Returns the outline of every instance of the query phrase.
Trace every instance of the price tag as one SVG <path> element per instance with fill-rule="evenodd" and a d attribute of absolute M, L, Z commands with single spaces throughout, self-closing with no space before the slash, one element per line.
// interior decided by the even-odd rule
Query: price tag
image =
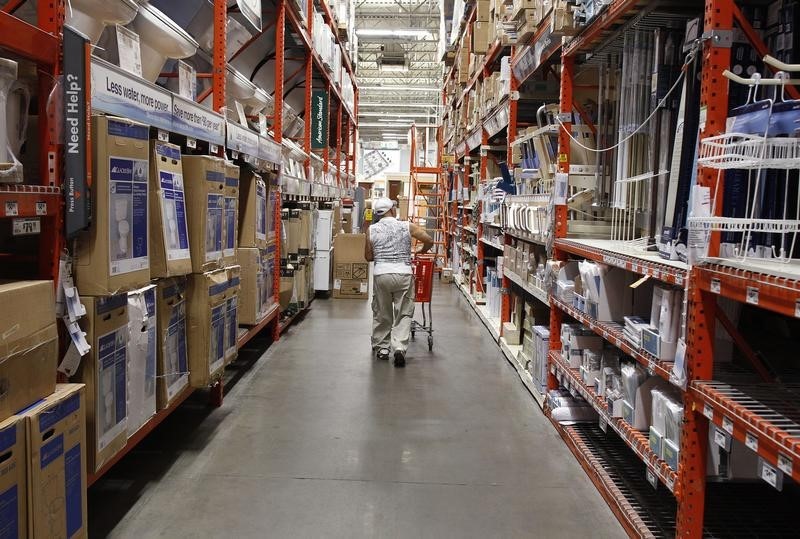
<path fill-rule="evenodd" d="M 210 144 L 209 146 L 209 150 L 210 154 L 216 154 L 219 152 L 219 148 L 218 145 L 214 144 Z"/>
<path fill-rule="evenodd" d="M 777 463 L 778 465 L 778 469 L 787 474 L 791 476 L 793 471 L 793 463 L 791 458 L 779 453 Z"/>
<path fill-rule="evenodd" d="M 717 428 L 715 428 L 714 431 L 713 436 L 715 444 L 717 445 L 726 451 L 730 451 L 730 437 L 724 432 Z"/>
<path fill-rule="evenodd" d="M 652 275 L 655 279 L 659 279 L 661 275 L 661 274 L 660 270 L 656 269 L 653 269 L 652 271 Z"/>
<path fill-rule="evenodd" d="M 704 403 L 703 408 L 703 415 L 710 420 L 713 420 L 714 415 L 712 406 L 706 403 Z"/>
<path fill-rule="evenodd" d="M 646 467 L 646 478 L 648 482 L 656 490 L 658 486 L 658 478 L 656 472 L 649 467 Z"/>
<path fill-rule="evenodd" d="M 232 151 L 231 154 L 233 160 L 235 160 L 239 158 L 239 152 L 237 151 Z"/>
<path fill-rule="evenodd" d="M 191 137 L 187 137 L 187 147 L 192 149 L 196 149 L 197 145 L 197 140 Z"/>
<path fill-rule="evenodd" d="M 732 421 L 728 418 L 723 416 L 722 423 L 722 428 L 727 432 L 730 434 L 733 434 L 734 426 Z"/>
<path fill-rule="evenodd" d="M 750 304 L 758 305 L 759 301 L 759 292 L 758 288 L 754 287 L 749 287 L 748 285 L 746 292 L 746 302 Z"/>
<path fill-rule="evenodd" d="M 157 137 L 160 142 L 169 142 L 169 134 L 167 131 L 159 129 L 157 132 Z"/>
<path fill-rule="evenodd" d="M 605 433 L 607 433 L 607 429 L 608 425 L 606 420 L 605 419 L 601 417 L 598 422 L 599 428 Z"/>
<path fill-rule="evenodd" d="M 759 451 L 758 450 L 758 437 L 748 432 L 745 437 L 745 443 L 748 448 L 755 452 Z"/>
<path fill-rule="evenodd" d="M 631 271 L 634 273 L 639 273 L 639 267 L 637 263 L 632 263 L 631 266 Z"/>
<path fill-rule="evenodd" d="M 674 492 L 675 482 L 675 478 L 671 476 L 670 476 L 666 478 L 666 485 L 670 492 Z"/>
<path fill-rule="evenodd" d="M 18 204 L 16 201 L 7 201 L 5 204 L 5 216 L 10 217 L 19 215 Z"/>
<path fill-rule="evenodd" d="M 676 285 L 681 286 L 683 285 L 684 279 L 682 274 L 679 274 L 675 276 L 675 281 Z"/>
<path fill-rule="evenodd" d="M 720 280 L 716 278 L 712 278 L 710 282 L 710 290 L 712 293 L 719 294 L 721 293 L 721 284 Z"/>
<path fill-rule="evenodd" d="M 35 212 L 37 216 L 43 216 L 47 215 L 47 204 L 44 202 L 36 202 L 35 207 Z"/>
<path fill-rule="evenodd" d="M 652 358 L 648 358 L 648 363 L 647 370 L 650 375 L 655 375 L 657 365 L 655 360 Z"/>
<path fill-rule="evenodd" d="M 39 218 L 19 218 L 13 220 L 12 235 L 17 236 L 33 235 L 41 233 L 41 223 Z"/>
<path fill-rule="evenodd" d="M 551 364 L 550 367 L 550 373 L 554 376 L 556 376 L 556 368 L 554 364 Z"/>
<path fill-rule="evenodd" d="M 762 460 L 761 473 L 761 478 L 773 487 L 778 489 L 779 477 L 779 471 L 774 468 L 766 462 Z"/>

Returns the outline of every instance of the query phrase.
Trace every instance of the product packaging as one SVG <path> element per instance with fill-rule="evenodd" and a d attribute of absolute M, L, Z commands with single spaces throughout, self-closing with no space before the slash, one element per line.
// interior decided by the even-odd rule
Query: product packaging
<path fill-rule="evenodd" d="M 157 311 L 158 333 L 157 360 L 157 408 L 161 410 L 168 407 L 175 399 L 189 384 L 189 374 L 187 340 L 187 311 L 186 292 L 187 280 L 183 277 L 159 280 L 157 292 Z"/>
<path fill-rule="evenodd" d="M 161 278 L 189 274 L 192 270 L 187 217 L 187 208 L 180 148 L 176 145 L 152 140 L 150 183 L 151 188 L 150 209 L 151 222 L 150 231 L 150 241 L 152 248 L 150 264 L 150 273 L 152 278 Z"/>
<path fill-rule="evenodd" d="M 188 156 L 183 156 L 184 184 L 188 207 L 189 240 L 193 273 L 201 273 L 219 268 L 223 259 L 223 251 L 225 188 L 225 163 L 223 159 L 210 156 Z"/>
<path fill-rule="evenodd" d="M 127 392 L 128 425 L 127 430 L 129 438 L 139 430 L 157 411 L 156 385 L 158 330 L 156 307 L 156 285 L 149 286 L 128 293 L 128 335 Z"/>

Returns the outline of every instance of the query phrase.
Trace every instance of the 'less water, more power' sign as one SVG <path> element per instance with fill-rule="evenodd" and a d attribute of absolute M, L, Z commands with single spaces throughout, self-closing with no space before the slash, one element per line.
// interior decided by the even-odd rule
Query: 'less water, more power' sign
<path fill-rule="evenodd" d="M 312 91 L 312 96 L 311 149 L 323 149 L 327 147 L 328 143 L 329 95 L 327 91 L 316 89 Z"/>

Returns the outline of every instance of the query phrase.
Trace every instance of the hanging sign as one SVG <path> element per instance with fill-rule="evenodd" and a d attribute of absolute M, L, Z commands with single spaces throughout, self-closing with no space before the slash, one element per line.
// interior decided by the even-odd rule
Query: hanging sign
<path fill-rule="evenodd" d="M 311 131 L 311 148 L 319 150 L 327 147 L 328 143 L 328 118 L 329 96 L 328 91 L 316 89 L 312 91 L 311 109 L 312 113 Z"/>
<path fill-rule="evenodd" d="M 90 187 L 91 183 L 90 152 L 87 147 L 87 129 L 88 121 L 87 99 L 88 85 L 87 61 L 89 43 L 85 37 L 65 26 L 63 32 L 64 124 L 65 131 L 64 136 L 65 147 L 64 158 L 65 224 L 67 238 L 71 238 L 80 231 L 88 227 L 91 221 Z"/>

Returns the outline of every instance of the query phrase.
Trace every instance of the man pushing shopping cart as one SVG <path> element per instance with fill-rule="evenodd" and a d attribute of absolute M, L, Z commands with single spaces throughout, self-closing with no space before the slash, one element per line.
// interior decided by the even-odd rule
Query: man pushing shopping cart
<path fill-rule="evenodd" d="M 374 261 L 374 279 L 372 309 L 373 319 L 372 346 L 379 360 L 388 360 L 393 350 L 395 367 L 404 367 L 407 348 L 411 335 L 416 293 L 415 288 L 414 270 L 412 264 L 412 237 L 422 243 L 422 248 L 413 254 L 418 255 L 426 253 L 434 246 L 433 240 L 422 227 L 407 221 L 399 221 L 396 217 L 396 209 L 392 200 L 385 198 L 379 198 L 373 202 L 373 214 L 378 220 L 367 229 L 367 237 L 365 245 L 365 257 L 367 261 Z"/>

